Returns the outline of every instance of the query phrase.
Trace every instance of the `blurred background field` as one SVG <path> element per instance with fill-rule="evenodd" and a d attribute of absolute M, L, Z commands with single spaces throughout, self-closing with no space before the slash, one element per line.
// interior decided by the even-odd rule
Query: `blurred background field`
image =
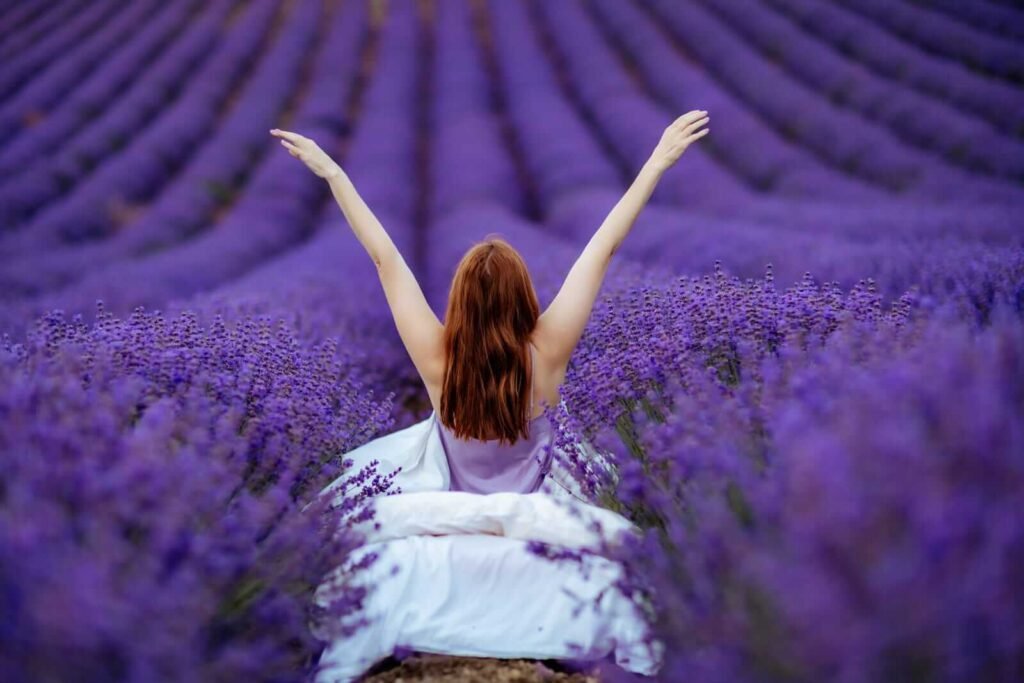
<path fill-rule="evenodd" d="M 0 681 L 304 680 L 322 647 L 306 627 L 312 617 L 357 629 L 359 590 L 327 616 L 311 614 L 310 591 L 360 541 L 342 514 L 325 526 L 299 509 L 339 475 L 379 489 L 387 484 L 346 470 L 340 454 L 430 414 L 426 393 L 399 339 L 373 267 L 324 184 L 267 132 L 276 127 L 310 136 L 341 164 L 397 244 L 441 317 L 455 263 L 472 242 L 497 232 L 525 255 L 543 307 L 672 120 L 690 109 L 708 109 L 711 129 L 667 174 L 616 256 L 563 388 L 568 413 L 551 416 L 611 455 L 617 475 L 572 462 L 586 488 L 646 529 L 640 545 L 622 551 L 638 596 L 654 596 L 651 623 L 668 650 L 659 681 L 1008 681 L 1024 679 L 1024 38 L 1024 7 L 1009 0 L 77 0 L 23 1 L 0 6 L 0 526 Z M 627 680 L 609 665 L 600 680 Z"/>

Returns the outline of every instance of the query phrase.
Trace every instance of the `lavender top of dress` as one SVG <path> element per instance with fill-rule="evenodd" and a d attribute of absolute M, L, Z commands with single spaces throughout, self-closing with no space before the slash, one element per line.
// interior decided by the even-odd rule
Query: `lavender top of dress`
<path fill-rule="evenodd" d="M 519 438 L 514 444 L 502 443 L 497 439 L 460 439 L 447 427 L 438 421 L 442 443 L 447 456 L 451 477 L 450 490 L 478 493 L 512 492 L 527 493 L 538 491 L 547 470 L 551 456 L 552 431 L 550 423 L 543 413 L 529 420 L 529 438 Z M 534 408 L 533 395 L 533 347 L 531 343 L 530 413 Z"/>

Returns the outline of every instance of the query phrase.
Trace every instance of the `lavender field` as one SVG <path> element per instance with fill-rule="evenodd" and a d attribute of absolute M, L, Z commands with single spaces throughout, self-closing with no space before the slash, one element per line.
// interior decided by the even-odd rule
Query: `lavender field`
<path fill-rule="evenodd" d="M 712 131 L 668 171 L 613 262 L 562 389 L 564 409 L 547 411 L 564 440 L 583 434 L 614 466 L 567 462 L 587 491 L 643 528 L 642 539 L 614 551 L 666 654 L 657 681 L 692 682 L 1024 681 L 1024 5 L 1004 0 L 24 0 L 0 8 L 0 681 L 307 681 L 324 645 L 308 628 L 316 620 L 340 637 L 360 629 L 358 570 L 346 598 L 325 612 L 312 603 L 313 588 L 358 545 L 361 502 L 391 486 L 386 477 L 346 466 L 343 453 L 430 414 L 426 391 L 398 335 L 375 269 L 324 184 L 267 134 L 275 126 L 310 137 L 342 165 L 405 257 L 440 317 L 457 260 L 473 242 L 497 232 L 524 254 L 543 307 L 672 120 L 692 108 L 710 111 Z M 346 505 L 329 512 L 314 495 L 339 476 L 352 479 Z M 603 682 L 637 678 L 604 662 Z M 572 555 L 537 546 L 557 563 Z"/>

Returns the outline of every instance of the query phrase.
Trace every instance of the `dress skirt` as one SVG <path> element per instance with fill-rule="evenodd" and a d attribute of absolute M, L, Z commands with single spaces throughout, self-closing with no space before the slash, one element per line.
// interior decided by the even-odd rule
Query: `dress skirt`
<path fill-rule="evenodd" d="M 602 542 L 612 542 L 639 530 L 621 515 L 593 504 L 555 456 L 538 492 L 531 493 L 500 492 L 487 494 L 451 491 L 451 477 L 435 412 L 421 422 L 374 439 L 344 455 L 355 467 L 322 490 L 321 495 L 344 496 L 339 485 L 354 472 L 376 459 L 381 475 L 398 471 L 393 481 L 402 493 L 374 498 L 375 520 L 358 527 L 367 541 L 321 583 L 316 593 L 317 603 L 326 606 L 333 591 L 333 580 L 367 552 L 379 557 L 356 581 L 372 589 L 361 611 L 371 624 L 352 636 L 330 641 L 322 652 L 315 681 L 319 683 L 351 681 L 399 647 L 421 652 L 505 658 L 598 660 L 610 657 L 625 670 L 650 675 L 659 668 L 661 645 L 646 645 L 648 630 L 642 613 L 613 585 L 623 570 L 617 563 L 596 553 Z M 545 559 L 526 550 L 532 540 L 560 547 L 589 550 L 582 565 Z M 608 462 L 593 452 L 600 466 Z"/>

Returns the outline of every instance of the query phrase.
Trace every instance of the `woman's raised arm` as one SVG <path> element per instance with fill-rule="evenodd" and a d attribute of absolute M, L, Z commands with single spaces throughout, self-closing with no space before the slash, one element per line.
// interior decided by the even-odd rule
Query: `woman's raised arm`
<path fill-rule="evenodd" d="M 271 129 L 271 134 L 280 138 L 283 146 L 294 156 L 302 161 L 318 176 L 327 180 L 332 192 L 344 215 L 356 236 L 378 268 L 384 259 L 392 256 L 397 249 L 387 232 L 359 194 L 344 170 L 311 139 L 294 132 L 275 129 Z"/>
<path fill-rule="evenodd" d="M 588 243 L 570 270 L 559 292 L 538 320 L 537 331 L 541 347 L 556 365 L 567 363 L 584 330 L 612 256 L 631 229 L 638 215 L 649 199 L 663 173 L 675 163 L 691 143 L 707 134 L 709 128 L 700 129 L 709 119 L 705 110 L 692 110 L 677 119 L 667 127 L 651 156 L 643 166 L 634 181 L 610 212 Z"/>
<path fill-rule="evenodd" d="M 317 175 L 327 181 L 336 200 L 356 236 L 374 262 L 400 337 L 420 375 L 426 382 L 435 376 L 443 355 L 443 326 L 429 305 L 414 275 L 383 226 L 366 204 L 343 169 L 312 140 L 294 132 L 272 129 L 271 134 L 281 138 L 282 144 L 294 156 L 302 161 Z"/>

